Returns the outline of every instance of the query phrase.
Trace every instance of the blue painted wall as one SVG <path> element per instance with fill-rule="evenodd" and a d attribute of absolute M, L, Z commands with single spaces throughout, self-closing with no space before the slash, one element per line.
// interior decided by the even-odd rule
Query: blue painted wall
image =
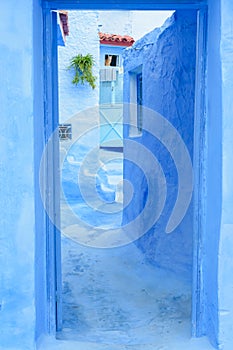
<path fill-rule="evenodd" d="M 174 14 L 165 24 L 162 30 L 156 29 L 139 40 L 132 48 L 125 51 L 124 59 L 125 67 L 125 85 L 124 98 L 125 102 L 130 102 L 130 73 L 138 67 L 142 66 L 143 105 L 159 113 L 171 122 L 181 135 L 187 147 L 192 159 L 193 147 L 195 72 L 196 30 L 196 16 L 195 11 L 182 11 Z M 182 222 L 175 231 L 168 235 L 165 231 L 169 215 L 174 205 L 177 193 L 177 173 L 171 157 L 165 148 L 160 143 L 145 132 L 133 140 L 143 144 L 156 156 L 164 171 L 168 187 L 165 208 L 157 224 L 141 238 L 136 243 L 143 251 L 147 259 L 154 264 L 180 273 L 191 279 L 192 271 L 192 243 L 193 227 L 192 204 Z M 142 172 L 138 170 L 129 162 L 125 160 L 124 169 L 124 177 L 133 183 L 135 194 L 135 200 L 126 209 L 124 215 L 124 223 L 131 221 L 135 214 L 141 211 L 147 199 L 147 184 Z M 137 157 L 141 157 L 145 163 L 147 158 L 143 153 Z M 126 159 L 129 155 L 126 148 L 124 155 Z M 129 138 L 127 127 L 124 135 Z M 151 172 L 151 178 L 157 176 Z M 153 208 L 149 215 L 153 216 Z"/>
<path fill-rule="evenodd" d="M 33 109 L 34 131 L 34 135 L 33 139 L 34 143 L 34 183 L 35 195 L 34 194 L 35 209 L 35 290 L 34 294 L 35 300 L 36 319 L 34 336 L 36 341 L 39 341 L 41 336 L 48 332 L 48 312 L 49 308 L 47 290 L 46 249 L 46 245 L 47 241 L 46 236 L 46 216 L 40 194 L 39 179 L 39 175 L 41 159 L 45 144 L 45 138 L 44 117 L 44 74 L 43 70 L 44 66 L 43 43 L 43 24 L 42 11 L 39 0 L 35 0 L 33 4 L 33 70 Z"/>
<path fill-rule="evenodd" d="M 115 82 L 114 83 L 114 97 L 115 103 L 122 103 L 123 101 L 123 63 L 122 54 L 124 51 L 125 47 L 106 45 L 100 45 L 100 68 L 106 68 L 105 63 L 105 55 L 118 55 L 119 57 L 119 64 L 117 74 L 117 78 Z M 111 82 L 100 82 L 100 94 L 99 103 L 102 104 L 111 103 L 112 101 L 112 91 Z"/>
<path fill-rule="evenodd" d="M 124 51 L 125 47 L 108 45 L 100 45 L 100 69 L 114 69 L 116 76 L 114 81 L 100 81 L 99 91 L 100 91 L 99 101 L 100 107 L 100 146 L 123 147 L 123 127 L 122 123 L 123 107 L 123 60 L 122 55 Z M 105 55 L 114 55 L 118 56 L 118 61 L 116 67 L 105 67 Z"/>
<path fill-rule="evenodd" d="M 0 152 L 1 162 L 0 180 L 1 184 L 0 220 L 1 224 L 0 285 L 0 327 L 1 331 L 0 342 L 0 349 L 35 349 L 35 340 L 47 331 L 47 325 L 46 264 L 46 247 L 45 216 L 39 189 L 39 168 L 44 145 L 44 120 L 43 65 L 44 61 L 43 52 L 43 42 L 42 11 L 40 1 L 23 0 L 19 3 L 14 2 L 3 4 L 4 19 L 1 23 L 1 30 L 4 34 L 0 40 L 0 53 L 2 85 L 4 89 L 0 88 L 1 110 L 1 136 L 2 144 Z"/>
<path fill-rule="evenodd" d="M 207 135 L 205 172 L 206 195 L 205 202 L 205 224 L 202 245 L 202 255 L 201 278 L 203 285 L 203 302 L 200 312 L 204 316 L 205 332 L 209 337 L 213 345 L 221 349 L 231 350 L 233 346 L 233 334 L 232 330 L 233 320 L 232 292 L 233 284 L 231 276 L 233 265 L 232 255 L 233 247 L 232 210 L 233 199 L 233 190 L 231 177 L 232 169 L 232 138 L 233 130 L 232 113 L 232 97 L 233 90 L 232 77 L 233 73 L 232 64 L 233 53 L 232 46 L 233 39 L 232 26 L 233 7 L 231 0 L 215 0 L 209 1 L 208 24 L 207 58 L 206 121 L 206 131 Z"/>
<path fill-rule="evenodd" d="M 232 213 L 233 199 L 232 167 L 233 161 L 232 143 L 233 127 L 233 121 L 232 117 L 233 103 L 232 99 L 233 91 L 233 82 L 232 84 L 233 70 L 232 62 L 233 56 L 233 34 L 232 30 L 233 22 L 233 6 L 232 1 L 228 0 L 216 1 L 211 2 L 209 19 L 208 66 L 208 123 L 207 127 L 208 133 L 208 161 L 207 165 L 208 169 L 207 208 L 207 231 L 209 235 L 205 246 L 214 248 L 207 264 L 207 271 L 210 282 L 207 297 L 208 308 L 214 316 L 215 320 L 215 327 L 211 331 L 217 335 L 220 348 L 228 350 L 232 349 L 233 345 L 233 281 L 232 277 L 233 261 L 232 257 L 233 247 L 233 217 Z M 218 288 L 215 287 L 218 282 Z M 216 313 L 216 304 L 218 313 Z"/>
<path fill-rule="evenodd" d="M 0 302 L 1 306 L 0 315 L 1 332 L 0 341 L 0 348 L 33 349 L 36 316 L 35 311 L 35 253 L 35 191 L 34 178 L 36 170 L 34 166 L 34 97 L 36 98 L 33 82 L 34 77 L 33 26 L 33 1 L 24 0 L 19 2 L 14 1 L 2 3 L 2 13 L 4 13 L 0 26 L 2 34 L 0 40 L 1 88 L 0 92 L 1 108 L 1 146 L 0 151 L 1 167 L 0 174 L 1 200 L 0 204 L 1 242 L 0 267 L 1 271 L 0 280 Z"/>
<path fill-rule="evenodd" d="M 222 108 L 222 101 L 221 84 L 222 78 L 220 58 L 221 23 L 220 6 L 220 2 L 215 0 L 211 4 L 208 17 L 209 23 L 209 32 L 207 52 L 208 52 L 207 63 L 207 119 L 207 138 L 208 142 L 207 151 L 206 178 L 206 193 L 207 197 L 206 206 L 206 225 L 204 238 L 202 243 L 204 255 L 203 275 L 204 287 L 203 293 L 204 297 L 203 304 L 200 311 L 204 316 L 205 331 L 209 336 L 213 344 L 217 346 L 218 340 L 218 331 L 219 327 L 218 322 L 219 313 L 218 298 L 218 260 L 219 238 L 221 217 L 222 177 L 221 171 L 222 165 L 222 122 L 221 118 Z"/>
<path fill-rule="evenodd" d="M 120 55 L 119 60 L 119 66 L 123 67 L 122 57 L 122 53 L 125 48 L 125 47 L 118 46 L 106 45 L 100 45 L 100 67 L 103 68 L 104 68 L 105 64 L 105 54 L 107 54 Z M 116 34 L 118 34 L 117 31 Z"/>
<path fill-rule="evenodd" d="M 1 9 L 4 14 L 1 19 L 0 28 L 2 34 L 0 39 L 1 85 L 0 93 L 1 107 L 1 124 L 0 173 L 1 189 L 0 216 L 1 228 L 0 233 L 1 243 L 0 266 L 0 322 L 1 326 L 0 349 L 34 349 L 34 339 L 44 332 L 47 325 L 46 321 L 45 260 L 45 240 L 43 223 L 44 219 L 39 196 L 37 182 L 40 154 L 43 148 L 43 93 L 42 70 L 43 58 L 41 54 L 42 38 L 40 1 L 23 0 L 19 3 L 15 1 L 1 3 Z M 233 88 L 232 83 L 232 63 L 233 59 L 232 48 L 233 37 L 232 30 L 233 9 L 231 0 L 209 0 L 209 7 L 207 85 L 207 122 L 206 127 L 208 136 L 206 170 L 207 195 L 206 202 L 206 220 L 204 250 L 202 266 L 205 302 L 203 306 L 206 322 L 206 331 L 214 344 L 219 343 L 220 349 L 231 350 L 233 342 L 232 329 L 233 320 L 232 299 L 233 282 L 231 277 L 232 273 L 233 230 L 232 215 L 233 197 L 232 178 L 232 136 L 233 132 L 232 103 Z M 141 248 L 146 243 L 141 240 Z M 154 236 L 149 234 L 150 239 Z M 184 265 L 186 269 L 189 265 Z"/>

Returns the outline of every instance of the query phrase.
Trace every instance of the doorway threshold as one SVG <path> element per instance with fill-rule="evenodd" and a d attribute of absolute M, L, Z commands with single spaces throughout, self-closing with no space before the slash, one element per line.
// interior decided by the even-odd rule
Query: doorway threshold
<path fill-rule="evenodd" d="M 40 350 L 188 350 L 213 350 L 213 348 L 206 337 L 200 338 L 186 338 L 182 340 L 175 340 L 175 338 L 173 342 L 166 343 L 158 342 L 158 344 L 147 344 L 133 345 L 111 344 L 104 344 L 88 342 L 58 340 L 51 336 L 49 337 L 45 337 L 37 349 Z"/>

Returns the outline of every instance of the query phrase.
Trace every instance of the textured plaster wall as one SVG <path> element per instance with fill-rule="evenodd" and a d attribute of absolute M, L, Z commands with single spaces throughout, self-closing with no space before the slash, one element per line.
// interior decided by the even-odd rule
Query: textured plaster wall
<path fill-rule="evenodd" d="M 232 300 L 233 283 L 231 278 L 233 266 L 232 260 L 233 242 L 233 232 L 232 209 L 233 202 L 232 169 L 232 137 L 233 131 L 232 112 L 233 108 L 232 101 L 233 88 L 232 79 L 233 74 L 232 63 L 233 55 L 232 44 L 233 40 L 232 25 L 233 6 L 230 0 L 217 0 L 209 2 L 209 17 L 207 54 L 207 140 L 206 187 L 207 191 L 206 204 L 206 225 L 203 245 L 204 261 L 202 270 L 204 283 L 203 304 L 202 311 L 204 315 L 206 330 L 213 344 L 221 349 L 230 350 L 233 346 L 233 313 Z"/>
<path fill-rule="evenodd" d="M 47 333 L 48 321 L 48 308 L 47 291 L 46 248 L 46 226 L 45 213 L 40 193 L 39 182 L 40 163 L 45 144 L 44 137 L 45 132 L 44 127 L 44 118 L 41 117 L 44 115 L 44 81 L 43 66 L 44 62 L 43 49 L 43 22 L 41 5 L 39 0 L 35 0 L 33 4 L 33 56 L 33 87 L 34 91 L 33 98 L 33 107 L 34 133 L 33 137 L 34 147 L 34 192 L 35 210 L 36 214 L 35 219 L 35 294 L 34 292 L 36 313 L 35 336 L 36 340 L 38 340 L 42 334 Z M 33 286 L 34 281 L 32 283 Z"/>
<path fill-rule="evenodd" d="M 41 119 L 43 114 L 42 67 L 41 45 L 38 44 L 38 40 L 42 42 L 41 18 L 40 7 L 37 1 L 24 0 L 1 3 L 1 8 L 3 15 L 0 24 L 1 33 L 0 46 L 1 88 L 0 92 L 1 110 L 1 118 L 0 179 L 1 183 L 0 218 L 1 227 L 0 234 L 1 245 L 0 266 L 0 349 L 34 349 L 35 317 L 35 309 L 41 310 L 37 323 L 37 337 L 46 326 L 44 286 L 45 285 L 44 246 L 45 242 L 41 222 L 43 215 L 37 187 L 34 183 L 37 175 L 40 153 L 43 147 L 43 129 Z M 220 349 L 231 350 L 233 342 L 232 335 L 233 314 L 232 307 L 232 256 L 233 246 L 232 217 L 233 193 L 231 176 L 232 172 L 232 136 L 233 132 L 232 111 L 232 75 L 232 26 L 233 10 L 231 0 L 210 0 L 208 47 L 207 115 L 208 141 L 207 202 L 206 249 L 204 257 L 207 262 L 203 265 L 206 280 L 209 284 L 204 293 L 206 304 L 205 311 L 209 334 L 214 342 L 220 342 Z M 154 246 L 156 236 L 152 230 L 148 235 L 148 243 Z M 36 270 L 34 268 L 35 259 L 34 254 L 35 242 L 37 246 L 36 255 Z M 146 241 L 142 240 L 140 244 L 144 250 Z M 185 242 L 190 248 L 190 242 L 185 235 Z M 155 261 L 151 254 L 149 246 L 149 259 Z M 36 291 L 34 287 L 35 279 L 34 271 L 36 271 Z M 171 241 L 172 253 L 176 257 Z M 190 253 L 187 260 L 190 266 Z M 70 117 L 71 109 L 66 113 Z M 75 97 L 74 90 L 72 97 L 76 101 Z M 168 257 L 171 252 L 165 251 Z M 184 132 L 184 138 L 189 135 Z M 33 17 L 33 3 L 35 12 Z M 33 34 L 33 20 L 35 30 Z M 35 219 L 34 208 L 37 214 Z M 35 240 L 35 227 L 37 231 Z M 183 235 L 178 235 L 180 240 Z M 212 317 L 211 323 L 208 317 Z"/>
<path fill-rule="evenodd" d="M 102 50 L 102 54 L 100 58 L 100 47 L 98 31 L 109 33 L 124 35 L 132 35 L 132 11 L 69 11 L 69 30 L 70 34 L 66 39 L 65 46 L 59 46 L 58 50 L 59 56 L 59 114 L 60 122 L 62 123 L 75 114 L 79 112 L 95 106 L 99 104 L 99 70 L 102 65 L 103 59 L 104 47 Z M 67 69 L 70 63 L 70 58 L 80 53 L 84 55 L 88 53 L 92 54 L 95 61 L 93 73 L 97 78 L 96 83 L 96 88 L 93 90 L 88 84 L 75 86 L 71 83 L 73 75 L 72 71 Z M 112 51 L 116 51 L 118 53 L 122 50 L 121 48 L 113 47 Z"/>
<path fill-rule="evenodd" d="M 128 35 L 132 35 L 132 20 L 133 16 L 132 11 L 99 11 L 98 14 L 98 19 L 99 29 L 101 32 L 113 34 Z"/>
<path fill-rule="evenodd" d="M 174 14 L 166 23 L 162 29 L 156 29 L 138 41 L 131 49 L 127 50 L 124 56 L 125 61 L 125 87 L 124 98 L 126 102 L 130 102 L 129 91 L 129 72 L 142 65 L 143 93 L 143 105 L 157 111 L 171 122 L 181 135 L 192 157 L 193 147 L 194 96 L 195 72 L 196 15 L 193 11 L 182 11 Z M 168 187 L 167 201 L 161 217 L 155 226 L 141 238 L 137 243 L 149 261 L 160 266 L 177 271 L 191 277 L 192 265 L 192 239 L 193 229 L 192 204 L 182 222 L 175 231 L 168 235 L 164 232 L 170 213 L 175 201 L 177 190 L 177 174 L 171 157 L 160 143 L 143 132 L 142 137 L 138 137 L 137 141 L 143 144 L 155 154 L 164 170 Z M 137 169 L 130 163 L 125 161 L 124 176 L 134 183 L 135 199 L 130 206 L 125 209 L 124 222 L 131 221 L 133 217 L 138 214 L 147 200 L 147 185 L 141 170 Z M 143 152 L 137 155 L 146 162 L 145 154 Z M 127 147 L 124 155 L 127 159 Z M 153 171 L 150 176 L 155 177 Z M 126 137 L 128 131 L 124 130 Z"/>
<path fill-rule="evenodd" d="M 233 3 L 229 0 L 222 1 L 220 6 L 221 16 L 220 20 L 221 24 L 221 31 L 220 52 L 222 76 L 222 154 L 222 209 L 219 252 L 218 276 L 219 290 L 218 294 L 219 302 L 219 337 L 220 347 L 225 350 L 229 350 L 233 348 L 233 280 L 232 278 L 233 264 L 232 254 L 233 250 L 233 217 L 232 213 L 233 201 L 233 183 L 232 179 L 233 163 L 233 147 L 232 143 L 233 127 L 232 110 L 233 112 L 233 102 L 232 98 L 233 94 L 233 44 Z M 220 133 L 217 140 L 221 137 Z M 221 129 L 220 127 L 219 134 Z"/>
<path fill-rule="evenodd" d="M 218 289 L 218 262 L 219 238 L 221 219 L 222 176 L 221 172 L 222 164 L 222 152 L 221 148 L 222 138 L 222 100 L 221 83 L 222 79 L 221 72 L 220 42 L 221 38 L 221 24 L 220 1 L 216 0 L 211 2 L 209 10 L 209 30 L 207 50 L 207 121 L 207 138 L 208 144 L 205 148 L 207 151 L 206 193 L 207 197 L 206 208 L 206 226 L 201 247 L 204 255 L 204 264 L 202 269 L 204 285 L 202 305 L 200 311 L 204 316 L 205 332 L 209 335 L 211 342 L 216 346 L 218 342 L 219 322 Z"/>
<path fill-rule="evenodd" d="M 70 34 L 66 40 L 66 46 L 58 48 L 59 58 L 59 111 L 60 123 L 64 122 L 78 112 L 97 105 L 99 101 L 99 47 L 98 24 L 98 11 L 69 11 L 69 28 Z M 73 71 L 66 68 L 70 65 L 70 61 L 75 55 L 80 54 L 86 55 L 88 53 L 93 55 L 95 61 L 95 65 L 92 73 L 97 77 L 96 86 L 94 90 L 87 84 L 75 86 L 72 82 L 73 76 Z"/>
<path fill-rule="evenodd" d="M 33 75 L 33 1 L 27 0 L 5 2 L 1 3 L 2 19 L 0 25 L 1 32 L 0 47 L 1 87 L 0 91 L 1 117 L 1 127 L 0 136 L 1 140 L 0 155 L 0 186 L 1 190 L 0 211 L 0 241 L 1 245 L 0 256 L 0 349 L 12 348 L 19 349 L 33 349 L 35 326 L 35 299 L 34 276 L 35 220 L 35 207 L 34 200 L 35 196 L 34 177 L 34 137 L 33 102 L 34 98 Z"/>

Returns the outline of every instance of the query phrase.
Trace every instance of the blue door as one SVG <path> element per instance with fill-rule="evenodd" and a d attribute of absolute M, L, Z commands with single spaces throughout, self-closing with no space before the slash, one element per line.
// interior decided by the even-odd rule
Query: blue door
<path fill-rule="evenodd" d="M 100 113 L 100 147 L 109 147 L 111 148 L 116 147 L 123 147 L 123 105 L 119 104 L 110 105 L 106 104 L 101 106 L 99 111 Z"/>
<path fill-rule="evenodd" d="M 100 147 L 106 147 L 110 148 L 119 147 L 123 147 L 123 76 L 122 72 L 120 73 L 118 68 L 113 68 L 109 68 L 101 69 L 100 74 L 100 107 L 99 111 L 100 117 Z"/>

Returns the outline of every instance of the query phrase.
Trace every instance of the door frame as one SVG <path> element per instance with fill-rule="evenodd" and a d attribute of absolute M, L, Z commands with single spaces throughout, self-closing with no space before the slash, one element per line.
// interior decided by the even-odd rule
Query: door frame
<path fill-rule="evenodd" d="M 59 140 L 58 125 L 59 121 L 58 94 L 58 72 L 57 35 L 57 13 L 43 8 L 43 34 L 44 66 L 44 134 L 46 145 L 43 163 L 46 168 L 44 171 L 44 180 L 46 196 L 45 200 L 46 212 L 46 270 L 47 292 L 47 318 L 48 332 L 54 334 L 62 328 L 62 308 L 61 295 L 62 291 L 61 268 L 61 240 L 59 228 L 60 226 L 60 187 L 59 156 Z"/>
<path fill-rule="evenodd" d="M 204 321 L 201 309 L 204 301 L 203 288 L 205 283 L 202 271 L 204 255 L 202 250 L 205 220 L 205 200 L 206 196 L 205 169 L 206 152 L 205 148 L 206 140 L 206 109 L 205 102 L 206 80 L 206 49 L 207 17 L 208 9 L 206 0 L 149 0 L 145 3 L 141 0 L 102 0 L 79 0 L 42 0 L 43 14 L 44 46 L 44 75 L 45 79 L 44 90 L 45 102 L 44 100 L 45 111 L 44 122 L 46 141 L 57 128 L 59 120 L 58 115 L 58 78 L 57 55 L 57 47 L 55 19 L 56 13 L 50 11 L 63 10 L 176 10 L 182 10 L 192 9 L 197 10 L 197 45 L 195 98 L 194 135 L 194 157 L 193 161 L 194 175 L 194 226 L 193 245 L 194 249 L 193 258 L 193 281 L 192 304 L 192 335 L 196 337 L 205 335 Z M 47 295 L 49 307 L 48 318 L 48 331 L 53 334 L 62 327 L 61 320 L 61 250 L 60 233 L 56 225 L 47 217 L 46 231 L 47 267 Z M 47 191 L 50 195 L 50 202 L 55 220 L 59 222 L 60 208 L 59 191 L 57 191 L 59 172 L 59 145 L 54 140 L 53 155 L 45 172 Z"/>

